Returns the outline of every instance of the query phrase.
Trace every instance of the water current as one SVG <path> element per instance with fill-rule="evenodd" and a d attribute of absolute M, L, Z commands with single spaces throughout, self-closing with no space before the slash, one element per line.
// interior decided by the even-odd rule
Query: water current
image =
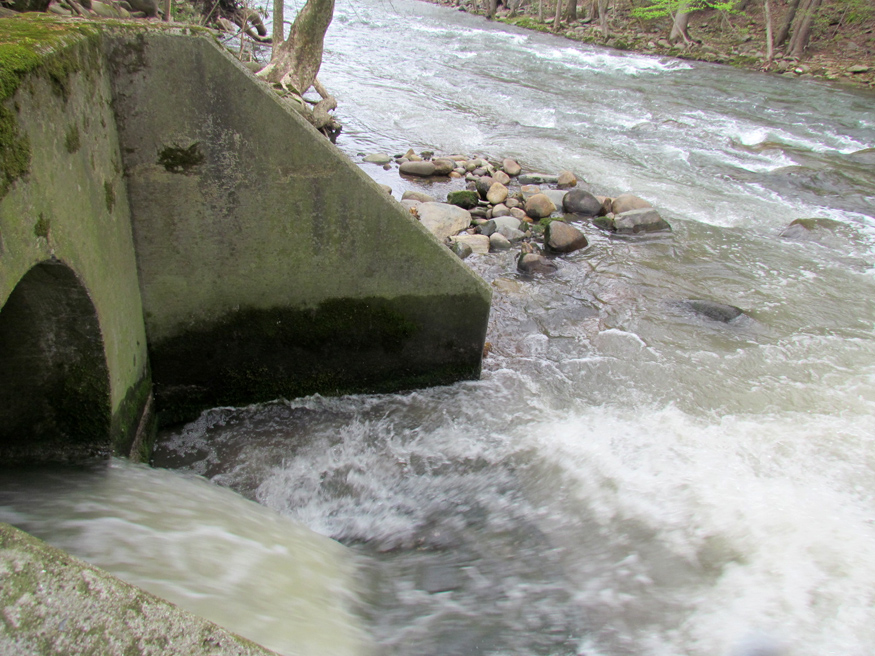
<path fill-rule="evenodd" d="M 674 228 L 670 237 L 622 241 L 580 222 L 591 245 L 559 260 L 556 276 L 525 278 L 516 273 L 514 253 L 473 256 L 465 261 L 493 287 L 494 295 L 482 380 L 400 394 L 298 399 L 239 409 L 218 408 L 163 438 L 155 462 L 199 474 L 345 544 L 358 570 L 356 609 L 379 653 L 409 656 L 486 654 L 620 656 L 869 655 L 875 648 L 875 155 L 857 152 L 875 146 L 875 96 L 869 92 L 691 62 L 607 50 L 496 24 L 466 14 L 407 0 L 341 0 L 329 32 L 321 80 L 337 97 L 345 129 L 337 145 L 356 161 L 362 152 L 404 152 L 409 148 L 515 158 L 528 169 L 550 173 L 569 168 L 601 195 L 634 192 L 651 201 Z M 727 325 L 693 313 L 681 301 L 701 298 L 741 306 L 747 314 Z M 23 523 L 40 524 L 46 538 L 58 531 L 19 495 L 6 492 L 0 504 Z M 443 195 L 449 187 L 400 179 L 397 172 L 362 163 L 363 170 L 400 193 L 411 187 Z M 780 236 L 790 220 L 817 217 L 839 222 L 799 240 Z M 69 522 L 74 509 L 63 507 L 56 522 Z"/>

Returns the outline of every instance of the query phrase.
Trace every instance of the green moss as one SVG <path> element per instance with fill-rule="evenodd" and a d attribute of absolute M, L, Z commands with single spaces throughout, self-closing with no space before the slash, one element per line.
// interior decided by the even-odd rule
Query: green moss
<path fill-rule="evenodd" d="M 196 142 L 187 147 L 173 146 L 165 147 L 159 152 L 158 163 L 171 173 L 188 173 L 194 168 L 204 162 L 205 158 L 200 149 L 199 143 Z"/>
<path fill-rule="evenodd" d="M 113 451 L 118 456 L 129 457 L 139 462 L 148 462 L 154 442 L 155 434 L 155 418 L 150 406 L 150 396 L 152 392 L 152 381 L 150 372 L 146 371 L 137 384 L 130 387 L 112 418 Z M 142 436 L 137 434 L 144 412 L 148 412 Z M 132 454 L 132 448 L 137 452 Z"/>
<path fill-rule="evenodd" d="M 0 200 L 6 195 L 14 182 L 28 173 L 30 168 L 31 154 L 30 144 L 27 135 L 20 135 L 18 130 L 16 114 L 6 106 L 0 104 Z"/>
<path fill-rule="evenodd" d="M 50 221 L 45 218 L 43 213 L 40 213 L 39 218 L 34 227 L 34 235 L 38 237 L 44 238 L 48 240 L 50 233 Z"/>
<path fill-rule="evenodd" d="M 65 138 L 65 147 L 68 153 L 72 154 L 76 152 L 80 149 L 81 145 L 80 133 L 77 125 L 72 125 L 67 131 Z"/>
<path fill-rule="evenodd" d="M 549 25 L 539 22 L 536 18 L 528 16 L 518 16 L 513 18 L 497 18 L 498 21 L 524 28 L 547 33 L 551 32 L 551 29 Z"/>
<path fill-rule="evenodd" d="M 116 197 L 114 189 L 111 181 L 105 181 L 104 184 L 105 197 L 105 201 L 106 207 L 109 213 L 113 213 L 114 206 L 116 201 Z"/>

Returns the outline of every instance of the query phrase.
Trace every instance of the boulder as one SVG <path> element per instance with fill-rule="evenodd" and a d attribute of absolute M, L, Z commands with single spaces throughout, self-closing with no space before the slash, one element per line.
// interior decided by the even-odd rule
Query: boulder
<path fill-rule="evenodd" d="M 562 221 L 553 221 L 546 226 L 544 238 L 545 247 L 548 251 L 558 253 L 568 253 L 585 248 L 588 244 L 586 237 L 580 230 Z"/>
<path fill-rule="evenodd" d="M 420 202 L 435 202 L 435 198 L 423 192 L 412 190 L 407 190 L 402 195 L 402 200 L 416 200 Z"/>
<path fill-rule="evenodd" d="M 391 163 L 393 160 L 393 158 L 387 154 L 383 153 L 375 153 L 366 155 L 363 159 L 364 162 L 372 163 L 380 165 Z"/>
<path fill-rule="evenodd" d="M 577 185 L 577 178 L 572 172 L 568 171 L 561 171 L 558 176 L 557 181 L 557 187 L 566 189 L 571 188 Z"/>
<path fill-rule="evenodd" d="M 451 243 L 463 243 L 470 247 L 473 253 L 478 254 L 485 254 L 489 252 L 490 241 L 488 236 L 482 235 L 477 235 L 461 234 L 451 238 Z"/>
<path fill-rule="evenodd" d="M 735 306 L 706 300 L 692 299 L 682 302 L 682 305 L 699 315 L 703 316 L 714 321 L 728 323 L 736 319 L 744 314 L 743 310 Z"/>
<path fill-rule="evenodd" d="M 630 194 L 623 194 L 613 199 L 611 209 L 614 214 L 619 214 L 627 211 L 647 208 L 651 208 L 652 206 L 649 202 L 637 196 Z"/>
<path fill-rule="evenodd" d="M 524 210 L 518 207 L 511 207 L 510 210 L 510 216 L 522 221 L 526 220 L 527 216 Z"/>
<path fill-rule="evenodd" d="M 492 208 L 492 217 L 499 217 L 506 216 L 510 215 L 510 209 L 505 205 L 500 203 L 496 205 Z"/>
<path fill-rule="evenodd" d="M 490 246 L 490 252 L 510 250 L 511 246 L 511 242 L 503 235 L 499 232 L 495 232 L 489 236 Z"/>
<path fill-rule="evenodd" d="M 435 174 L 435 164 L 429 161 L 424 161 L 410 161 L 402 163 L 399 169 L 399 173 L 403 174 L 422 177 L 429 177 Z"/>
<path fill-rule="evenodd" d="M 498 226 L 494 234 L 500 234 L 506 238 L 511 242 L 517 242 L 525 238 L 525 234 L 520 230 L 505 226 Z"/>
<path fill-rule="evenodd" d="M 476 191 L 466 190 L 461 190 L 448 193 L 447 198 L 447 203 L 460 207 L 467 210 L 477 207 L 479 200 L 479 196 Z"/>
<path fill-rule="evenodd" d="M 423 203 L 421 201 L 409 199 L 407 200 L 402 200 L 401 205 L 409 212 L 414 215 L 418 215 L 417 207 Z"/>
<path fill-rule="evenodd" d="M 508 185 L 511 181 L 511 177 L 503 171 L 500 170 L 493 173 L 492 176 L 495 181 L 500 183 L 504 185 Z"/>
<path fill-rule="evenodd" d="M 554 273 L 558 270 L 558 266 L 543 256 L 535 253 L 531 253 L 521 252 L 517 262 L 517 268 L 521 273 L 530 274 L 550 274 Z"/>
<path fill-rule="evenodd" d="M 612 212 L 613 198 L 601 196 L 595 196 L 602 204 L 602 208 L 599 214 L 601 216 L 606 215 Z"/>
<path fill-rule="evenodd" d="M 435 167 L 435 171 L 434 175 L 443 176 L 448 176 L 454 171 L 456 164 L 454 161 L 448 158 L 439 158 L 431 160 Z"/>
<path fill-rule="evenodd" d="M 514 160 L 509 158 L 503 160 L 502 164 L 502 168 L 507 175 L 511 177 L 518 176 L 521 172 L 521 168 L 519 164 Z"/>
<path fill-rule="evenodd" d="M 572 189 L 563 197 L 563 210 L 568 213 L 589 217 L 597 216 L 602 214 L 603 204 L 594 195 L 581 189 Z"/>
<path fill-rule="evenodd" d="M 671 231 L 670 225 L 660 217 L 657 211 L 651 208 L 632 210 L 613 216 L 598 217 L 593 220 L 593 224 L 600 228 L 620 234 L 635 234 L 660 231 Z"/>
<path fill-rule="evenodd" d="M 538 173 L 531 173 L 519 176 L 518 180 L 521 185 L 533 184 L 537 185 L 546 184 L 556 184 L 558 181 L 558 176 Z"/>
<path fill-rule="evenodd" d="M 528 216 L 537 219 L 548 217 L 557 209 L 553 201 L 546 195 L 541 193 L 531 196 L 526 202 L 525 211 Z"/>
<path fill-rule="evenodd" d="M 433 202 L 425 202 L 416 207 L 419 219 L 426 228 L 442 241 L 448 237 L 468 228 L 471 223 L 471 216 L 468 211 L 450 204 Z"/>
<path fill-rule="evenodd" d="M 494 205 L 504 202 L 508 195 L 508 190 L 506 186 L 498 182 L 494 182 L 490 187 L 486 195 L 486 199 L 490 203 Z"/>

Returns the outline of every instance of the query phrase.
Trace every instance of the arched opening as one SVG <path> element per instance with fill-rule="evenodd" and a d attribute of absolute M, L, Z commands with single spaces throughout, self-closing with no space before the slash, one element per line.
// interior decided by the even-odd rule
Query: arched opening
<path fill-rule="evenodd" d="M 19 282 L 0 311 L 0 463 L 24 462 L 67 461 L 107 455 L 111 452 L 110 431 L 111 410 L 108 373 L 97 313 L 85 288 L 71 268 L 53 259 L 34 266 Z"/>

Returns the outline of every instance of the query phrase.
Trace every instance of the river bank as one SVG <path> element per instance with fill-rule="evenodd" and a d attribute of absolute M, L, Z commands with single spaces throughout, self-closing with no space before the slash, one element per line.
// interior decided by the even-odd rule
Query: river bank
<path fill-rule="evenodd" d="M 604 35 L 598 21 L 581 12 L 576 20 L 563 19 L 557 32 L 553 30 L 554 18 L 546 10 L 542 21 L 537 15 L 514 13 L 499 5 L 495 20 L 527 29 L 554 34 L 573 40 L 628 51 L 729 65 L 736 68 L 763 71 L 790 78 L 830 80 L 856 87 L 875 88 L 875 37 L 872 17 L 854 24 L 841 24 L 841 17 L 826 17 L 816 28 L 809 46 L 802 58 L 783 56 L 778 50 L 770 64 L 766 60 L 766 30 L 762 7 L 756 5 L 748 8 L 745 12 L 732 15 L 714 10 L 699 10 L 690 15 L 689 30 L 692 40 L 688 45 L 668 42 L 672 19 L 668 17 L 644 21 L 631 17 L 628 10 L 618 10 L 610 16 L 608 35 Z M 477 15 L 486 15 L 486 11 L 474 0 L 424 0 L 430 3 Z"/>

